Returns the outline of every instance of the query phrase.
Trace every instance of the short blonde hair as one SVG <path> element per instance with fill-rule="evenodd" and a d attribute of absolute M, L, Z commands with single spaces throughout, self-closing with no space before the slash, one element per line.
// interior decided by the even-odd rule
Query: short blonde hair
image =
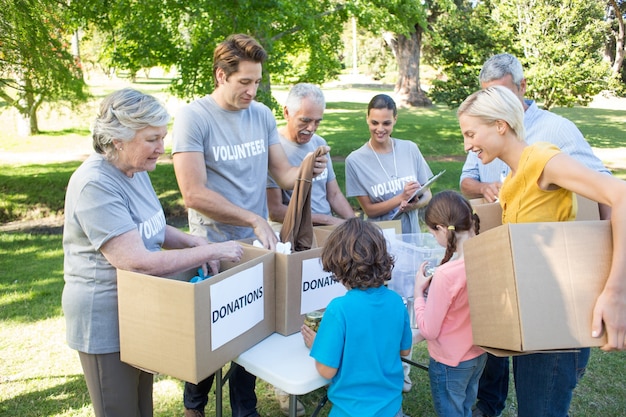
<path fill-rule="evenodd" d="M 525 140 L 524 119 L 524 109 L 518 97 L 506 87 L 498 86 L 491 86 L 491 87 L 481 90 L 475 92 L 466 98 L 457 110 L 457 117 L 464 115 L 480 118 L 487 124 L 492 124 L 499 120 L 505 121 L 514 132 L 520 141 Z"/>

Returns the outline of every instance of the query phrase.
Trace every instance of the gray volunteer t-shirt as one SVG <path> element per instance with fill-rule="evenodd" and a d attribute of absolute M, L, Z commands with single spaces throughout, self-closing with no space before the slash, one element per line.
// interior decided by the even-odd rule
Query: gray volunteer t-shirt
<path fill-rule="evenodd" d="M 319 214 L 331 215 L 331 206 L 327 199 L 327 183 L 336 179 L 331 160 L 330 154 L 327 154 L 327 165 L 326 169 L 312 180 L 311 195 L 311 209 L 312 213 Z M 280 141 L 284 149 L 290 163 L 295 166 L 300 166 L 303 160 L 309 152 L 313 152 L 320 146 L 326 146 L 327 142 L 321 137 L 314 134 L 310 141 L 304 144 L 299 144 L 292 141 L 279 134 Z M 292 190 L 282 190 L 283 204 L 288 205 L 292 194 Z M 278 184 L 268 174 L 267 188 L 279 188 Z"/>
<path fill-rule="evenodd" d="M 395 145 L 395 163 L 393 153 L 381 154 L 375 154 L 367 142 L 358 149 L 352 152 L 346 159 L 346 193 L 348 197 L 368 196 L 373 204 L 385 201 L 403 192 L 404 186 L 407 182 L 416 181 L 423 185 L 432 176 L 432 172 L 416 144 L 410 141 L 391 138 Z M 400 216 L 403 234 L 414 233 L 419 233 L 420 229 L 417 210 L 412 210 Z M 368 218 L 373 221 L 391 220 L 398 210 L 397 208 L 381 216 Z"/>
<path fill-rule="evenodd" d="M 62 297 L 62 304 L 67 326 L 67 342 L 70 347 L 79 351 L 94 354 L 119 352 L 119 331 L 117 297 L 117 279 L 116 270 L 100 252 L 100 248 L 111 239 L 132 230 L 138 230 L 147 249 L 151 251 L 159 251 L 164 241 L 166 224 L 164 213 L 146 172 L 140 172 L 129 178 L 98 154 L 93 154 L 75 171 L 68 184 L 65 206 L 65 219 L 63 240 L 64 256 L 64 274 L 65 284 Z"/>
<path fill-rule="evenodd" d="M 255 213 L 264 218 L 268 217 L 266 190 L 265 186 L 268 173 L 268 158 L 269 146 L 279 143 L 275 118 L 268 107 L 254 100 L 248 109 L 233 111 L 225 110 L 219 106 L 211 96 L 207 95 L 181 108 L 176 117 L 173 132 L 173 153 L 184 152 L 203 152 L 205 161 L 207 178 L 206 187 L 220 194 L 235 205 Z M 254 237 L 253 229 L 249 227 L 234 226 L 218 222 L 190 208 L 189 213 L 190 232 L 205 236 L 211 241 L 216 242 Z"/>

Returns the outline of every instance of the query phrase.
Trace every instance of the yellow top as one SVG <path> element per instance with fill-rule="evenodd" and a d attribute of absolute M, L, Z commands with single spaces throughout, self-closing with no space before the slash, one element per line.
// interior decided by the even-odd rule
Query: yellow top
<path fill-rule="evenodd" d="M 538 181 L 542 174 L 545 166 L 550 159 L 561 152 L 559 148 L 549 143 L 543 142 L 538 142 L 526 147 L 523 152 L 515 176 L 510 172 L 504 182 L 499 194 L 500 202 L 502 209 L 502 223 L 517 223 L 567 221 L 575 219 L 577 211 L 576 199 L 571 191 L 561 188 L 553 190 L 544 190 L 538 187 Z"/>

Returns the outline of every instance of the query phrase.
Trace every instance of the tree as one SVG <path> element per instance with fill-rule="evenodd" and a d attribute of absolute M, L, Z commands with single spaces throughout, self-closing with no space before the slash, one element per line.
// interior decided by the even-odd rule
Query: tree
<path fill-rule="evenodd" d="M 364 27 L 384 38 L 391 49 L 396 59 L 398 68 L 398 79 L 396 83 L 395 90 L 399 106 L 428 106 L 432 104 L 421 87 L 420 80 L 420 64 L 423 32 L 427 26 L 429 8 L 441 4 L 446 4 L 447 0 L 429 0 L 421 2 L 410 0 L 401 0 L 392 2 L 381 0 L 354 0 L 347 9 L 357 18 L 360 27 Z"/>
<path fill-rule="evenodd" d="M 264 79 L 259 92 L 259 100 L 271 105 L 270 76 L 272 82 L 291 83 L 302 81 L 321 83 L 335 77 L 341 69 L 341 35 L 344 24 L 351 15 L 358 19 L 360 27 L 377 28 L 372 31 L 385 36 L 398 62 L 399 74 L 396 90 L 401 105 L 429 105 L 430 101 L 421 89 L 419 72 L 422 36 L 426 27 L 429 7 L 434 8 L 449 4 L 451 0 L 429 0 L 422 2 L 411 0 L 384 1 L 380 0 L 246 0 L 223 1 L 219 0 L 191 0 L 184 2 L 173 0 L 155 0 L 148 2 L 133 0 L 121 0 L 105 2 L 98 0 L 85 0 L 75 3 L 78 16 L 87 16 L 87 21 L 112 35 L 104 48 L 113 66 L 134 72 L 143 65 L 175 65 L 179 75 L 171 87 L 177 96 L 191 99 L 197 95 L 209 93 L 213 90 L 212 63 L 212 52 L 217 43 L 232 33 L 247 33 L 258 39 L 268 51 L 270 58 L 264 67 Z M 150 44 L 163 51 L 159 56 L 146 53 L 155 49 Z M 149 23 L 141 27 L 140 20 Z"/>
<path fill-rule="evenodd" d="M 189 99 L 212 92 L 214 88 L 212 60 L 214 47 L 229 35 L 235 33 L 246 33 L 256 38 L 268 52 L 269 58 L 264 67 L 263 80 L 257 99 L 277 109 L 269 90 L 272 82 L 294 83 L 302 81 L 321 83 L 337 75 L 341 67 L 339 57 L 341 28 L 347 17 L 342 5 L 333 0 L 301 0 L 296 2 L 289 0 L 191 0 L 187 1 L 155 0 L 148 2 L 133 0 L 120 0 L 103 3 L 99 0 L 83 0 L 75 5 L 75 14 L 84 18 L 84 23 L 111 34 L 104 47 L 112 66 L 135 73 L 146 65 L 176 66 L 178 76 L 170 86 L 175 95 Z"/>
<path fill-rule="evenodd" d="M 63 102 L 74 104 L 87 100 L 87 95 L 78 58 L 71 55 L 69 41 L 74 31 L 67 26 L 64 14 L 66 7 L 61 1 L 49 0 L 0 0 L 0 97 L 11 107 L 17 109 L 21 118 L 20 133 L 33 135 L 39 132 L 37 117 L 37 111 L 44 102 Z"/>
<path fill-rule="evenodd" d="M 427 35 L 427 40 L 424 50 L 426 61 L 439 71 L 440 77 L 434 80 L 430 95 L 436 102 L 445 103 L 452 107 L 456 107 L 471 93 L 480 88 L 478 77 L 481 68 L 486 59 L 495 53 L 506 52 L 517 54 L 514 37 L 511 32 L 491 23 L 492 5 L 488 2 L 479 2 L 465 0 L 456 2 L 455 6 L 441 13 L 436 24 Z"/>
<path fill-rule="evenodd" d="M 611 76 L 609 82 L 609 89 L 619 95 L 623 95 L 626 90 L 626 71 L 623 64 L 625 49 L 625 32 L 624 15 L 626 8 L 626 2 L 622 0 L 608 0 L 606 8 L 606 20 L 610 26 L 612 36 L 608 36 L 605 52 L 606 58 L 612 63 L 611 68 Z"/>
<path fill-rule="evenodd" d="M 613 0 L 609 0 L 608 3 L 610 10 L 610 18 L 615 20 L 617 28 L 614 32 L 615 46 L 615 54 L 613 59 L 611 69 L 614 74 L 619 74 L 621 70 L 624 57 L 624 45 L 625 31 L 623 15 L 620 6 L 624 2 Z"/>
<path fill-rule="evenodd" d="M 526 69 L 524 74 L 529 81 L 528 96 L 543 103 L 545 110 L 555 106 L 571 106 L 575 104 L 588 104 L 594 96 L 605 88 L 608 76 L 608 66 L 602 57 L 606 31 L 603 7 L 600 2 L 583 0 L 504 0 L 499 3 L 493 15 L 494 24 L 509 27 L 516 35 L 516 40 L 523 54 L 520 58 Z"/>
<path fill-rule="evenodd" d="M 457 3 L 472 8 L 468 18 L 463 18 L 462 13 L 450 16 L 442 27 L 437 29 L 430 58 L 436 63 L 446 78 L 435 83 L 438 97 L 455 106 L 467 92 L 465 85 L 477 86 L 476 81 L 470 83 L 466 81 L 471 75 L 478 76 L 479 65 L 489 56 L 501 52 L 515 53 L 525 67 L 525 76 L 529 81 L 528 96 L 542 103 L 544 108 L 549 109 L 555 105 L 570 106 L 574 104 L 586 104 L 607 85 L 608 67 L 601 54 L 605 38 L 602 3 L 583 0 L 516 0 L 478 1 Z"/>

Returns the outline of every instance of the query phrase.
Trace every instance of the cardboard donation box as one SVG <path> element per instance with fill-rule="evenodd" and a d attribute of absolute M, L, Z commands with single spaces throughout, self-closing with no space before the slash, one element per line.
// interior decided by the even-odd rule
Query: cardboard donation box
<path fill-rule="evenodd" d="M 414 288 L 415 276 L 422 262 L 427 261 L 433 266 L 438 266 L 445 253 L 445 248 L 439 245 L 434 237 L 429 233 L 418 233 L 414 234 L 403 234 L 397 235 L 392 239 L 388 239 L 388 245 L 390 253 L 395 257 L 395 263 L 392 273 L 392 277 L 387 284 L 388 288 L 407 298 L 414 296 Z"/>
<path fill-rule="evenodd" d="M 201 381 L 249 348 L 274 332 L 275 320 L 274 265 L 274 253 L 267 250 L 244 245 L 244 254 L 240 263 L 222 262 L 222 272 L 199 283 L 186 282 L 197 272 L 193 271 L 170 279 L 118 270 L 118 295 L 121 351 L 121 360 L 137 367 L 164 374 L 194 383 Z"/>
<path fill-rule="evenodd" d="M 603 288 L 611 266 L 612 248 L 610 221 L 573 221 L 564 222 L 508 224 L 497 227 L 470 239 L 464 244 L 467 284 L 474 343 L 481 346 L 519 353 L 524 352 L 597 346 L 605 344 L 606 338 L 591 338 L 592 311 L 596 300 Z"/>
<path fill-rule="evenodd" d="M 275 253 L 276 326 L 275 331 L 286 336 L 299 332 L 304 320 L 306 313 L 316 310 L 324 309 L 333 298 L 345 294 L 346 290 L 343 285 L 333 280 L 331 273 L 323 271 L 321 260 L 321 255 L 324 242 L 331 233 L 330 229 L 315 227 L 314 232 L 314 246 L 310 249 L 289 254 Z"/>
<path fill-rule="evenodd" d="M 470 199 L 469 201 L 480 220 L 480 233 L 484 232 L 502 224 L 502 209 L 499 202 L 488 203 L 484 198 Z M 577 212 L 576 221 L 587 220 L 599 220 L 599 210 L 598 203 L 576 194 Z"/>

